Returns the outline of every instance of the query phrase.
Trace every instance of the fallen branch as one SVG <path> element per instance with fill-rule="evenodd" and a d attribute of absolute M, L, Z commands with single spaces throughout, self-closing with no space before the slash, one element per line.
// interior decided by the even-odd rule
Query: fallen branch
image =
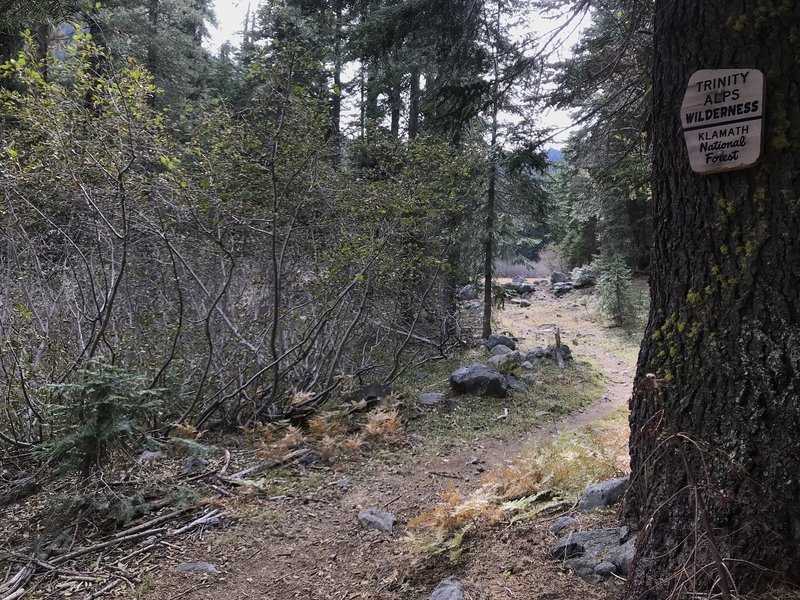
<path fill-rule="evenodd" d="M 171 532 L 170 535 L 173 536 L 186 532 L 197 526 L 211 523 L 215 524 L 219 522 L 220 509 L 215 509 L 183 526 Z"/>
<path fill-rule="evenodd" d="M 23 597 L 26 592 L 25 588 L 20 588 L 20 589 L 7 596 L 4 597 L 0 600 L 17 600 Z"/>
<path fill-rule="evenodd" d="M 23 594 L 25 593 L 23 588 L 31 578 L 34 572 L 34 567 L 33 562 L 28 562 L 9 580 L 0 587 L 0 594 L 5 594 L 1 600 L 9 600 L 9 598 L 18 598 L 22 595 L 17 595 L 21 589 Z"/>
<path fill-rule="evenodd" d="M 306 447 L 294 451 L 286 455 L 280 459 L 274 459 L 266 462 L 260 465 L 256 465 L 243 470 L 230 476 L 218 476 L 218 479 L 226 483 L 239 484 L 244 475 L 254 475 L 270 469 L 285 465 L 293 461 L 300 459 L 311 452 L 311 448 Z"/>
<path fill-rule="evenodd" d="M 116 537 L 94 545 L 78 549 L 74 551 L 57 557 L 49 562 L 54 565 L 62 564 L 70 560 L 125 542 L 133 541 L 154 535 L 166 532 L 168 528 L 154 528 L 121 537 Z"/>
<path fill-rule="evenodd" d="M 168 521 L 177 516 L 189 511 L 192 507 L 188 506 L 183 508 L 150 520 L 141 524 L 119 532 L 112 537 L 115 538 L 119 538 L 136 533 L 146 529 L 149 529 L 163 522 Z"/>

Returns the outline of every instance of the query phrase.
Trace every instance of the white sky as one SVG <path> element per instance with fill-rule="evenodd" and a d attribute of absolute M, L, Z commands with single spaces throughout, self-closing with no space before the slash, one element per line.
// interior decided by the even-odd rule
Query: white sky
<path fill-rule="evenodd" d="M 210 28 L 210 38 L 208 42 L 209 47 L 215 51 L 227 40 L 236 46 L 241 42 L 241 35 L 245 17 L 250 6 L 251 15 L 264 0 L 214 0 L 215 9 L 218 25 Z M 542 123 L 546 126 L 558 130 L 568 128 L 573 122 L 569 112 L 552 110 L 542 114 Z M 563 55 L 569 55 L 569 50 L 577 41 L 584 26 L 582 22 L 569 27 L 561 37 L 562 47 L 558 54 Z M 532 20 L 531 27 L 543 34 L 554 29 L 563 21 L 539 18 Z M 562 147 L 569 134 L 569 129 L 557 134 L 549 145 L 556 147 Z"/>
<path fill-rule="evenodd" d="M 248 6 L 252 6 L 251 11 L 255 10 L 261 0 L 214 0 L 214 4 L 218 25 L 216 28 L 210 27 L 210 35 L 209 46 L 214 50 L 218 49 L 225 41 L 229 41 L 235 46 L 239 44 L 241 40 L 241 33 Z"/>

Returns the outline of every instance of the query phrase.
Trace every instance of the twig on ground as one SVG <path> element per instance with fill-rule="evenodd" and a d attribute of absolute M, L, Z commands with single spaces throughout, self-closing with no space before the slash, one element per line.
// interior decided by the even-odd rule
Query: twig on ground
<path fill-rule="evenodd" d="M 218 522 L 220 513 L 220 509 L 214 509 L 185 525 L 171 532 L 169 536 L 175 536 L 190 530 L 197 526 L 212 523 Z"/>
<path fill-rule="evenodd" d="M 122 579 L 115 579 L 114 581 L 108 584 L 97 591 L 89 594 L 84 597 L 84 600 L 93 600 L 109 593 L 119 585 L 122 583 Z"/>
<path fill-rule="evenodd" d="M 465 479 L 462 477 L 457 475 L 440 472 L 434 471 L 428 471 L 429 474 L 432 475 L 445 478 L 449 478 L 454 479 L 461 480 Z"/>

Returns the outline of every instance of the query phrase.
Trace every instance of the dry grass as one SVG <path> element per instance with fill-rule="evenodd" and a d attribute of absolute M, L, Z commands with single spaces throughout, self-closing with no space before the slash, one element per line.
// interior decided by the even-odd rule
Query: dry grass
<path fill-rule="evenodd" d="M 485 477 L 485 482 L 496 485 L 503 499 L 515 499 L 548 491 L 554 495 L 566 497 L 578 494 L 591 482 L 604 480 L 620 475 L 625 469 L 622 463 L 628 457 L 619 453 L 627 450 L 627 440 L 623 428 L 587 428 L 578 432 L 561 432 L 549 446 L 527 449 L 515 463 L 501 470 L 492 472 Z"/>
<path fill-rule="evenodd" d="M 467 533 L 480 526 L 495 526 L 501 523 L 533 518 L 549 508 L 562 504 L 565 499 L 571 501 L 590 483 L 611 478 L 626 472 L 628 431 L 624 412 L 619 411 L 609 418 L 577 432 L 564 431 L 558 434 L 551 444 L 543 447 L 532 447 L 524 451 L 512 465 L 487 473 L 478 489 L 466 496 L 453 486 L 441 495 L 442 501 L 426 509 L 409 523 L 409 532 L 405 540 L 412 551 L 429 554 L 449 553 L 451 558 L 460 556 L 460 547 Z"/>

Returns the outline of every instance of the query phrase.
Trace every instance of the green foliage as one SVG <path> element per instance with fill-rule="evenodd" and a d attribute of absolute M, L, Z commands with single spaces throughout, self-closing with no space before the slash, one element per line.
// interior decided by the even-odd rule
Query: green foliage
<path fill-rule="evenodd" d="M 1 0 L 0 5 L 0 31 L 32 23 L 37 23 L 57 15 L 62 16 L 67 12 L 65 0 Z"/>
<path fill-rule="evenodd" d="M 94 468 L 102 468 L 104 462 L 114 450 L 130 450 L 134 443 L 143 439 L 146 435 L 137 425 L 137 420 L 156 408 L 160 390 L 145 389 L 143 378 L 107 363 L 101 358 L 90 362 L 86 368 L 78 371 L 76 383 L 52 384 L 47 387 L 59 399 L 51 406 L 54 423 L 58 423 L 50 441 L 40 447 L 39 452 L 42 457 L 53 462 L 67 462 L 78 465 L 86 476 Z"/>
<path fill-rule="evenodd" d="M 597 259 L 597 264 L 600 269 L 600 275 L 596 288 L 596 296 L 600 313 L 611 320 L 614 325 L 626 328 L 631 328 L 636 324 L 639 308 L 639 302 L 631 281 L 631 272 L 622 258 L 618 256 L 602 256 Z"/>
<path fill-rule="evenodd" d="M 652 21 L 652 0 L 620 0 L 613 11 L 598 7 L 591 12 L 592 21 L 574 50 L 574 56 L 554 66 L 556 90 L 551 102 L 557 107 L 575 109 L 583 126 L 570 139 L 563 158 L 549 187 L 560 207 L 561 246 L 567 260 L 573 266 L 585 263 L 595 253 L 620 255 L 635 269 L 646 270 L 649 263 L 652 230 L 650 176 L 651 141 L 649 136 L 652 36 L 647 29 Z"/>
<path fill-rule="evenodd" d="M 178 109 L 188 101 L 197 102 L 206 88 L 212 59 L 202 45 L 203 38 L 208 34 L 207 25 L 213 21 L 212 0 L 107 0 L 93 10 L 91 18 L 102 33 L 102 44 L 110 49 L 109 60 L 115 60 L 118 56 L 123 62 L 133 58 L 146 67 L 162 93 L 152 99 L 158 106 Z"/>

